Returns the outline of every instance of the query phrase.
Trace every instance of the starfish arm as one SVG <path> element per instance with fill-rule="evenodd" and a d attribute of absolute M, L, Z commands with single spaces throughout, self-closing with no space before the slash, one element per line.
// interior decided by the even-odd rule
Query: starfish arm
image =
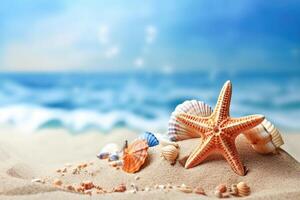
<path fill-rule="evenodd" d="M 245 168 L 241 161 L 236 148 L 235 145 L 234 141 L 226 139 L 220 139 L 220 143 L 221 149 L 222 154 L 233 170 L 236 174 L 243 176 L 245 175 Z"/>
<path fill-rule="evenodd" d="M 202 162 L 204 160 L 213 152 L 214 146 L 213 136 L 209 136 L 211 137 L 206 138 L 189 156 L 185 164 L 185 168 L 191 168 L 196 166 Z"/>
<path fill-rule="evenodd" d="M 206 117 L 202 117 L 194 115 L 183 113 L 181 113 L 176 116 L 176 117 L 178 121 L 186 125 L 189 129 L 193 130 L 198 133 L 199 133 L 200 137 L 204 138 L 204 133 L 208 132 L 210 129 L 209 125 L 208 124 L 208 118 Z"/>
<path fill-rule="evenodd" d="M 232 85 L 230 81 L 227 81 L 223 86 L 223 87 L 219 95 L 217 103 L 214 110 L 212 114 L 212 117 L 215 121 L 217 126 L 218 125 L 222 122 L 222 121 L 228 117 L 229 117 L 229 112 L 231 99 L 232 91 Z"/>
<path fill-rule="evenodd" d="M 247 116 L 239 118 L 231 118 L 224 124 L 223 131 L 230 135 L 236 136 L 240 134 L 242 132 L 250 129 L 258 125 L 264 120 L 264 116 L 262 115 L 249 115 L 251 116 Z"/>

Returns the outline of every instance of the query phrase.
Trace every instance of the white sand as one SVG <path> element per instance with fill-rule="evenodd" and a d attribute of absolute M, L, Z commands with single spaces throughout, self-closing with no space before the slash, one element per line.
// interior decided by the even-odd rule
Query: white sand
<path fill-rule="evenodd" d="M 108 166 L 107 162 L 96 158 L 95 156 L 102 146 L 109 142 L 114 141 L 121 145 L 125 139 L 133 140 L 136 136 L 134 132 L 122 129 L 116 130 L 107 135 L 92 132 L 80 135 L 73 136 L 63 130 L 46 130 L 30 135 L 23 135 L 12 129 L 6 128 L 0 130 L 0 199 L 116 199 L 187 199 L 202 199 L 213 198 L 213 188 L 222 182 L 228 185 L 242 181 L 247 182 L 251 187 L 252 192 L 250 196 L 241 199 L 297 199 L 300 195 L 300 163 L 282 149 L 278 155 L 262 155 L 255 153 L 242 137 L 237 140 L 238 148 L 243 162 L 250 170 L 248 174 L 242 177 L 234 174 L 226 162 L 218 157 L 214 157 L 197 167 L 188 170 L 183 168 L 178 162 L 174 167 L 160 157 L 160 146 L 153 148 L 149 151 L 150 156 L 142 170 L 135 174 L 128 174 Z M 139 191 L 135 194 L 123 193 L 117 193 L 89 196 L 65 191 L 51 184 L 55 178 L 61 179 L 64 184 L 77 184 L 85 180 L 90 180 L 108 190 L 124 182 L 129 188 L 132 181 L 140 188 L 157 184 L 166 184 L 179 185 L 183 183 L 193 187 L 201 185 L 209 197 L 192 194 L 187 194 L 174 190 L 167 192 L 156 190 L 148 192 Z M 63 168 L 65 163 L 78 164 L 91 161 L 95 163 L 86 168 L 86 172 L 74 175 L 69 171 L 62 178 L 60 174 L 55 171 L 59 168 Z M 286 143 L 284 148 L 292 153 L 296 158 L 300 159 L 300 148 L 296 146 L 300 138 L 300 134 L 287 135 L 283 136 Z M 180 142 L 181 156 L 198 143 L 199 139 Z M 46 184 L 32 183 L 31 178 L 46 178 Z M 140 180 L 135 180 L 136 176 L 140 176 Z M 91 172 L 97 174 L 92 177 Z"/>

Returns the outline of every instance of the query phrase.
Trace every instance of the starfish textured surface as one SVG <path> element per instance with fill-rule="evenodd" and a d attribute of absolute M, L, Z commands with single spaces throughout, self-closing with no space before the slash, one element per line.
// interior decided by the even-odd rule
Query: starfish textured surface
<path fill-rule="evenodd" d="M 220 93 L 217 103 L 213 112 L 209 117 L 202 117 L 194 115 L 183 113 L 177 116 L 178 120 L 193 130 L 198 132 L 202 140 L 200 144 L 189 156 L 185 164 L 185 168 L 191 168 L 196 166 L 206 159 L 209 155 L 213 153 L 217 153 L 222 154 L 227 161 L 230 165 L 234 172 L 242 176 L 245 175 L 245 168 L 241 162 L 235 145 L 235 141 L 236 137 L 244 131 L 252 128 L 256 126 L 262 122 L 265 116 L 261 115 L 252 115 L 244 117 L 238 118 L 231 118 L 229 113 L 232 91 L 232 85 L 230 81 L 227 81 L 224 85 Z"/>

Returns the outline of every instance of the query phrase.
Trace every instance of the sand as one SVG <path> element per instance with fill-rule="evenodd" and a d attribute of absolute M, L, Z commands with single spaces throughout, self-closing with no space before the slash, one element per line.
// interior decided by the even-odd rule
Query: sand
<path fill-rule="evenodd" d="M 237 143 L 242 160 L 249 170 L 247 176 L 239 176 L 234 173 L 223 159 L 218 156 L 212 157 L 202 164 L 189 170 L 183 168 L 178 162 L 173 167 L 160 157 L 160 146 L 149 149 L 149 157 L 144 167 L 137 174 L 128 174 L 109 166 L 107 161 L 98 159 L 94 156 L 104 144 L 113 141 L 121 145 L 125 139 L 133 140 L 137 134 L 133 131 L 122 129 L 117 129 L 108 134 L 93 132 L 74 136 L 63 130 L 44 130 L 33 134 L 27 133 L 21 134 L 16 130 L 7 127 L 0 129 L 0 199 L 76 199 L 173 199 L 205 199 L 214 198 L 213 191 L 216 186 L 221 183 L 228 185 L 242 181 L 247 182 L 251 188 L 251 195 L 243 198 L 233 196 L 229 199 L 300 199 L 300 164 L 295 158 L 300 159 L 300 148 L 296 146 L 300 138 L 300 134 L 284 134 L 285 143 L 284 148 L 294 156 L 281 149 L 277 155 L 262 155 L 255 153 L 242 136 L 238 138 Z M 191 187 L 202 186 L 208 196 L 183 193 L 174 189 L 167 191 L 157 189 L 147 192 L 139 191 L 135 194 L 127 193 L 115 193 L 90 196 L 66 191 L 59 187 L 53 186 L 52 181 L 57 178 L 61 179 L 64 184 L 77 184 L 88 179 L 108 190 L 122 183 L 126 184 L 129 189 L 132 182 L 141 189 L 147 186 L 152 187 L 156 184 L 166 184 L 179 185 L 183 183 Z M 200 139 L 186 140 L 179 143 L 181 151 L 180 158 L 188 152 L 198 143 Z M 93 163 L 82 170 L 80 174 L 71 174 L 72 168 L 82 163 Z M 71 164 L 64 176 L 55 171 L 62 168 L 66 163 Z M 33 178 L 45 179 L 47 183 L 31 183 Z M 139 180 L 134 179 L 138 176 Z"/>

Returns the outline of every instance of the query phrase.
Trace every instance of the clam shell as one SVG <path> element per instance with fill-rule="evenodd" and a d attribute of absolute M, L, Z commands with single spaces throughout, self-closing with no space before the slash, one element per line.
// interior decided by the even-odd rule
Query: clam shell
<path fill-rule="evenodd" d="M 281 135 L 277 128 L 269 121 L 265 119 L 262 123 L 252 129 L 249 130 L 244 132 L 244 134 L 247 139 L 251 144 L 251 145 L 256 152 L 264 154 L 269 154 L 267 153 L 275 152 L 277 148 L 279 148 L 284 143 L 282 139 Z"/>
<path fill-rule="evenodd" d="M 237 184 L 238 194 L 240 196 L 248 196 L 250 193 L 250 188 L 245 182 L 241 182 Z"/>
<path fill-rule="evenodd" d="M 177 158 L 179 154 L 179 151 L 175 146 L 171 145 L 166 145 L 168 146 L 164 146 L 161 150 L 161 153 L 162 157 L 163 157 L 172 164 L 174 164 L 175 163 Z"/>
<path fill-rule="evenodd" d="M 168 134 L 169 138 L 173 141 L 183 140 L 191 138 L 199 137 L 199 134 L 195 131 L 190 129 L 186 126 L 178 121 L 176 116 L 181 113 L 185 113 L 192 114 L 205 117 L 210 116 L 212 112 L 212 108 L 208 105 L 201 101 L 193 100 L 189 100 L 180 104 L 176 107 L 174 112 L 172 113 L 169 121 L 168 130 Z"/>
<path fill-rule="evenodd" d="M 151 147 L 155 146 L 159 144 L 159 141 L 153 133 L 149 132 L 146 132 L 144 133 L 138 138 L 146 140 L 148 144 L 149 147 Z"/>

